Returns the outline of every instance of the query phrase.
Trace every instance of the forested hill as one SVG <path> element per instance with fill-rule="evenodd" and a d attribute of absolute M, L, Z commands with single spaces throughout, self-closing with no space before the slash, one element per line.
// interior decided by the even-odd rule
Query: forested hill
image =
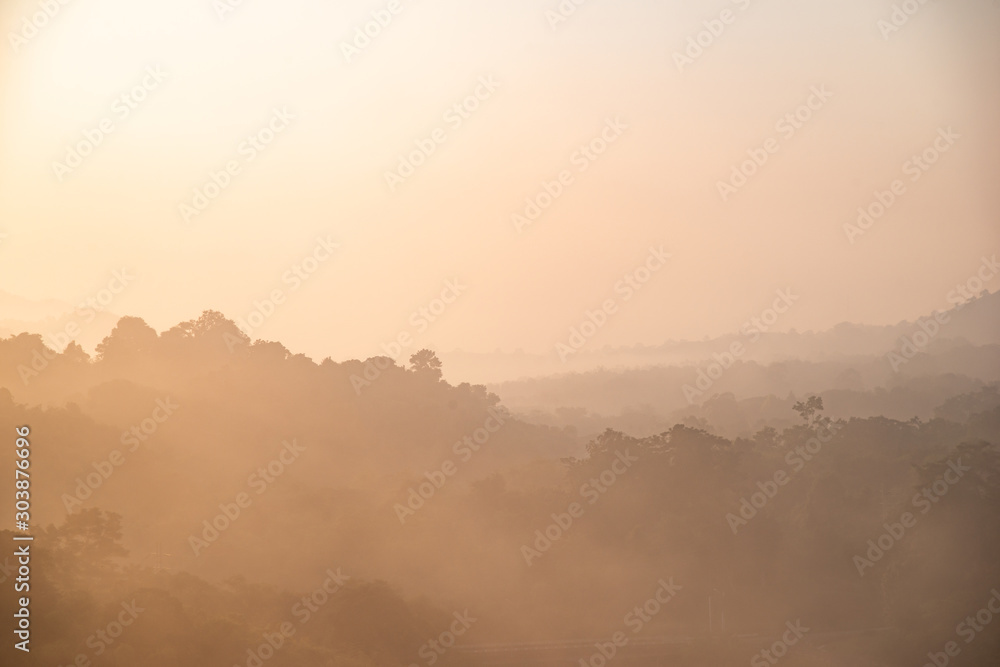
<path fill-rule="evenodd" d="M 1000 406 L 995 386 L 982 386 L 940 404 L 931 419 L 829 416 L 818 396 L 789 405 L 785 428 L 764 428 L 742 438 L 725 438 L 698 427 L 676 423 L 650 436 L 609 429 L 581 444 L 571 430 L 531 424 L 513 415 L 484 387 L 445 383 L 435 354 L 423 350 L 407 360 L 313 361 L 272 342 L 251 342 L 230 322 L 211 312 L 159 334 L 137 319 L 123 318 L 92 359 L 74 347 L 55 355 L 34 335 L 0 340 L 0 417 L 5 428 L 31 426 L 34 526 L 51 526 L 37 535 L 37 629 L 54 638 L 38 664 L 69 664 L 80 653 L 97 658 L 87 639 L 133 602 L 144 610 L 103 658 L 114 664 L 177 665 L 249 664 L 248 652 L 289 622 L 296 631 L 266 665 L 426 665 L 426 643 L 466 617 L 460 644 L 605 639 L 622 630 L 638 638 L 708 636 L 708 600 L 727 619 L 724 637 L 757 636 L 762 647 L 798 618 L 817 635 L 845 637 L 834 644 L 804 644 L 786 664 L 816 666 L 874 656 L 889 664 L 916 663 L 954 637 L 956 624 L 982 607 L 1000 581 Z M 667 605 L 640 623 L 629 613 L 658 593 L 664 581 L 679 586 Z M 997 634 L 984 632 L 962 651 L 970 665 L 998 652 Z M 304 624 L 294 605 L 326 585 L 325 601 Z M 455 650 L 440 656 L 440 664 L 473 665 L 475 657 Z M 746 647 L 722 643 L 723 658 L 743 663 Z M 13 466 L 13 448 L 5 448 L 0 465 Z"/>

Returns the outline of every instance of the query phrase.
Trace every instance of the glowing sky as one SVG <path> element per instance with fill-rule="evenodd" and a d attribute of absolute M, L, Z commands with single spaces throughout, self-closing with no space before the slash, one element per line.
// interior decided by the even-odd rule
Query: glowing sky
<path fill-rule="evenodd" d="M 106 286 L 114 271 L 127 266 L 137 277 L 109 306 L 117 313 L 139 315 L 160 330 L 212 308 L 238 319 L 277 289 L 285 299 L 254 334 L 321 358 L 367 357 L 404 331 L 439 349 L 551 351 L 593 309 L 615 295 L 615 284 L 662 245 L 671 261 L 615 312 L 594 339 L 595 346 L 647 343 L 728 333 L 771 302 L 776 289 L 792 288 L 801 299 L 777 328 L 822 329 L 843 321 L 890 323 L 944 307 L 947 292 L 974 273 L 984 256 L 1000 251 L 1000 126 L 1000 3 L 981 0 L 928 2 L 891 33 L 892 1 L 847 0 L 821 2 L 590 0 L 556 24 L 557 0 L 358 2 L 247 0 L 222 16 L 212 0 L 70 0 L 31 38 L 17 39 L 40 2 L 4 2 L 0 11 L 0 233 L 0 290 L 32 299 L 82 300 Z M 844 228 L 898 178 L 905 188 L 876 223 L 850 243 Z M 416 332 L 411 315 L 440 295 L 451 278 L 467 287 L 425 331 Z M 314 252 L 320 237 L 340 246 L 295 288 L 283 277 Z M 724 201 L 717 183 L 762 149 L 768 160 Z M 99 130 L 113 128 L 75 170 L 57 175 L 70 147 Z M 227 184 L 204 211 L 186 221 L 180 210 L 216 174 Z M 537 219 L 519 230 L 512 220 L 546 185 L 558 195 Z M 949 129 L 957 137 L 926 171 L 905 164 Z M 435 148 L 409 176 L 391 187 L 385 175 L 419 145 Z M 347 62 L 344 47 L 375 13 L 387 25 Z M 830 93 L 793 127 L 778 125 L 822 87 Z M 686 63 L 676 58 L 702 30 L 705 47 Z M 605 134 L 592 161 L 580 148 Z"/>

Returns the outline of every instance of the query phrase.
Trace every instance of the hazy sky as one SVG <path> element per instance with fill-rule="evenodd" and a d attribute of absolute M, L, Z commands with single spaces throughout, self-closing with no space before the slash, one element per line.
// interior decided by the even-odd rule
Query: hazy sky
<path fill-rule="evenodd" d="M 896 31 L 887 31 L 894 4 L 886 0 L 829 0 L 825 2 L 590 0 L 552 27 L 559 1 L 322 2 L 314 0 L 248 0 L 220 16 L 224 0 L 69 0 L 35 33 L 24 24 L 42 3 L 7 1 L 0 12 L 0 227 L 0 290 L 33 299 L 79 300 L 98 294 L 124 266 L 136 276 L 108 307 L 116 313 L 139 315 L 160 330 L 212 308 L 241 319 L 276 288 L 285 300 L 253 334 L 320 358 L 368 357 L 400 333 L 412 333 L 420 347 L 549 351 L 609 298 L 616 308 L 590 345 L 647 343 L 727 333 L 772 304 L 777 289 L 791 288 L 800 299 L 775 327 L 819 330 L 843 321 L 890 323 L 944 307 L 949 290 L 975 273 L 983 256 L 1000 251 L 1000 40 L 1000 3 L 984 0 L 927 1 Z M 879 220 L 851 243 L 844 228 L 898 178 L 905 189 Z M 179 208 L 232 160 L 240 170 L 204 211 L 186 221 Z M 384 174 L 436 131 L 444 139 L 410 176 L 391 188 Z M 511 219 L 565 170 L 563 191 L 537 219 L 519 231 Z M 616 284 L 647 261 L 652 246 L 672 256 L 631 299 Z M 450 278 L 466 288 L 425 331 L 412 314 L 441 294 Z M 343 48 L 377 11 L 400 9 L 368 45 L 348 61 Z M 767 162 L 724 202 L 717 183 L 770 145 Z M 320 236 L 340 246 L 300 287 L 288 272 L 316 250 Z M 102 120 L 114 128 L 70 174 L 55 166 L 86 135 L 98 136 Z M 950 129 L 945 151 L 924 171 L 908 162 Z M 678 66 L 689 39 L 708 29 L 702 54 Z M 577 151 L 603 134 L 613 139 L 593 162 Z M 281 130 L 259 151 L 243 141 L 270 126 Z M 781 120 L 810 100 L 814 107 L 797 128 Z M 477 109 L 460 116 L 450 108 L 478 91 Z M 295 119 L 275 120 L 275 109 Z"/>

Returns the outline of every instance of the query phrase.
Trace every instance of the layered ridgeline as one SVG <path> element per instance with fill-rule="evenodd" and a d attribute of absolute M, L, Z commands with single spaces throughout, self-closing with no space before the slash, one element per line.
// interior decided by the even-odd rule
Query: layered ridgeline
<path fill-rule="evenodd" d="M 839 418 L 885 416 L 905 421 L 913 417 L 932 419 L 946 401 L 1000 382 L 1000 293 L 975 296 L 954 289 L 940 311 L 889 327 L 842 324 L 826 332 L 788 333 L 761 331 L 768 326 L 761 320 L 749 321 L 741 333 L 704 342 L 670 343 L 654 348 L 581 351 L 581 364 L 600 368 L 575 372 L 569 363 L 557 374 L 489 384 L 508 408 L 537 422 L 576 429 L 581 435 L 592 436 L 609 426 L 638 435 L 654 434 L 681 422 L 729 437 L 748 437 L 764 427 L 783 428 L 795 422 L 790 408 L 801 396 L 821 395 L 829 415 Z"/>
<path fill-rule="evenodd" d="M 1000 293 L 975 292 L 972 288 L 984 286 L 982 280 L 969 287 L 960 285 L 941 296 L 939 308 L 913 320 L 886 326 L 842 323 L 822 332 L 787 330 L 785 317 L 800 307 L 806 297 L 791 290 L 779 290 L 763 302 L 764 306 L 746 311 L 731 334 L 695 341 L 674 339 L 658 345 L 607 346 L 596 336 L 600 329 L 587 318 L 567 330 L 563 339 L 543 353 L 447 351 L 439 355 L 450 371 L 491 385 L 561 374 L 663 366 L 692 367 L 691 372 L 678 375 L 676 397 L 684 403 L 683 384 L 696 385 L 696 366 L 706 367 L 719 356 L 724 356 L 737 343 L 743 350 L 735 360 L 764 366 L 777 362 L 838 363 L 867 359 L 875 362 L 872 379 L 895 374 L 920 373 L 921 364 L 957 348 L 1000 345 Z M 993 265 L 993 259 L 984 258 L 983 265 Z"/>
<path fill-rule="evenodd" d="M 648 433 L 604 429 L 591 438 L 575 428 L 531 423 L 482 386 L 448 384 L 435 354 L 421 350 L 405 363 L 387 358 L 317 363 L 274 342 L 251 341 L 217 312 L 158 333 L 136 318 L 122 318 L 92 357 L 74 345 L 57 354 L 37 335 L 23 334 L 0 341 L 0 414 L 4 428 L 31 425 L 33 524 L 39 528 L 34 570 L 39 664 L 71 664 L 78 657 L 120 665 L 376 665 L 490 664 L 490 653 L 469 653 L 469 645 L 584 640 L 582 658 L 625 640 L 668 638 L 675 664 L 708 665 L 703 638 L 715 634 L 712 657 L 743 661 L 780 640 L 788 625 L 809 630 L 783 661 L 791 666 L 866 661 L 873 665 L 916 663 L 955 640 L 970 665 L 1000 651 L 997 633 L 983 629 L 967 645 L 965 619 L 984 607 L 1000 580 L 1000 396 L 981 376 L 913 376 L 928 407 L 919 415 L 882 416 L 872 405 L 830 407 L 834 391 L 877 392 L 871 388 L 837 389 L 817 373 L 810 388 L 828 398 L 772 399 L 777 424 L 729 438 L 708 412 Z M 1 466 L 13 466 L 13 447 L 3 449 Z M 14 510 L 5 494 L 0 511 Z M 7 586 L 2 604 L 14 606 Z"/>

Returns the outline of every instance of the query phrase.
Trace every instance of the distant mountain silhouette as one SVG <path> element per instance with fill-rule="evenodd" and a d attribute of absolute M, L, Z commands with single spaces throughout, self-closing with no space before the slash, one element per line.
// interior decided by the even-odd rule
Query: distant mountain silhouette
<path fill-rule="evenodd" d="M 932 312 L 913 320 L 886 326 L 842 323 L 822 332 L 762 332 L 757 339 L 736 333 L 698 341 L 669 341 L 657 346 L 585 347 L 562 363 L 555 352 L 536 354 L 521 351 L 482 353 L 457 350 L 438 354 L 453 376 L 491 384 L 526 378 L 603 369 L 624 369 L 697 363 L 711 359 L 712 355 L 728 349 L 735 340 L 744 343 L 747 350 L 741 359 L 765 364 L 788 360 L 820 362 L 844 360 L 862 356 L 881 356 L 897 346 L 901 337 L 912 334 L 919 321 L 933 318 Z M 963 341 L 976 345 L 1000 344 L 1000 292 L 984 293 L 961 307 L 952 307 L 946 311 L 949 321 L 935 339 Z"/>

